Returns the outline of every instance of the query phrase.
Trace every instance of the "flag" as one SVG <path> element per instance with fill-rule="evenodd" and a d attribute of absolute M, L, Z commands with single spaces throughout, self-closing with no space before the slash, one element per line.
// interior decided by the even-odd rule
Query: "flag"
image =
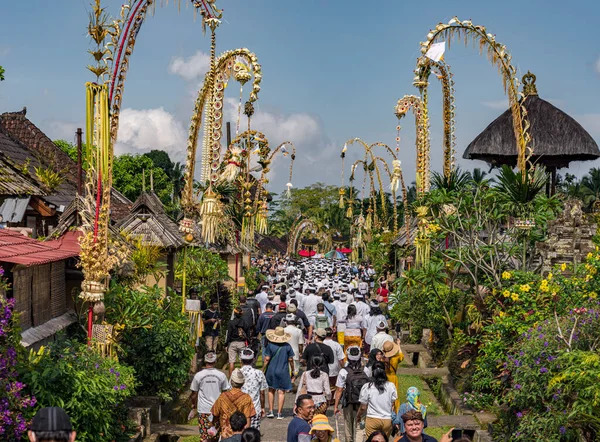
<path fill-rule="evenodd" d="M 445 53 L 446 43 L 444 42 L 439 42 L 441 43 L 436 43 L 432 44 L 428 51 L 426 52 L 425 56 L 433 61 L 438 62 L 443 59 L 444 51 Z"/>

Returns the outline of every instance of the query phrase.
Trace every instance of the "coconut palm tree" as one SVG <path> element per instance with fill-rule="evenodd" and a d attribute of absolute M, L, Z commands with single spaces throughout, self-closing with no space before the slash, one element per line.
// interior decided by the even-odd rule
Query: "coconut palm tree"
<path fill-rule="evenodd" d="M 483 183 L 484 181 L 488 181 L 489 180 L 485 178 L 488 174 L 484 171 L 479 168 L 474 168 L 472 172 L 471 173 L 471 179 L 475 184 L 479 185 Z"/>
<path fill-rule="evenodd" d="M 584 204 L 589 207 L 596 202 L 600 200 L 600 168 L 591 168 L 588 174 L 582 178 L 581 183 Z"/>

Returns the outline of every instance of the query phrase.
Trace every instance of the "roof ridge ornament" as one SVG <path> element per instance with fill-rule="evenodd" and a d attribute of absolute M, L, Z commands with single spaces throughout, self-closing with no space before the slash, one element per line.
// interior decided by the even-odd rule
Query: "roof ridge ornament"
<path fill-rule="evenodd" d="M 524 96 L 534 96 L 532 95 L 538 96 L 537 88 L 535 84 L 536 80 L 536 76 L 529 71 L 522 77 L 523 87 L 523 92 Z"/>

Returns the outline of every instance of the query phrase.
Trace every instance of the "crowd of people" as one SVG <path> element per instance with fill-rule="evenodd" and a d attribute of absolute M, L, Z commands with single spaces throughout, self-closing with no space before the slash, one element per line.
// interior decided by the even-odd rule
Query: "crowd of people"
<path fill-rule="evenodd" d="M 388 315 L 389 295 L 386 278 L 377 276 L 371 265 L 356 265 L 346 261 L 319 259 L 297 261 L 262 257 L 252 263 L 264 274 L 264 282 L 255 293 L 240 297 L 227 324 L 227 332 L 222 344 L 227 356 L 229 379 L 216 365 L 222 319 L 216 302 L 203 312 L 207 351 L 204 357 L 205 367 L 196 374 L 191 384 L 193 409 L 189 417 L 197 416 L 201 441 L 258 441 L 262 419 L 282 419 L 293 416 L 287 431 L 287 442 L 338 441 L 326 414 L 329 409 L 337 424 L 337 417 L 341 415 L 345 422 L 345 442 L 358 442 L 358 431 L 363 431 L 367 442 L 411 441 L 437 441 L 423 432 L 427 422 L 426 407 L 420 403 L 418 389 L 410 387 L 404 403 L 400 397 L 397 369 L 403 358 L 399 340 L 390 328 Z M 285 395 L 296 392 L 292 416 L 284 416 Z M 262 369 L 255 368 L 258 358 L 262 358 Z M 446 434 L 441 440 L 452 440 Z"/>

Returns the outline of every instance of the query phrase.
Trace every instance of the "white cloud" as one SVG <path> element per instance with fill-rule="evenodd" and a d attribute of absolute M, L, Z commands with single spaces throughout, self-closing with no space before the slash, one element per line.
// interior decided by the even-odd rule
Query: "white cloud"
<path fill-rule="evenodd" d="M 70 142 L 74 142 L 76 129 L 80 127 L 84 128 L 83 123 L 78 124 L 75 122 L 70 121 L 54 120 L 47 120 L 42 123 L 41 128 L 46 135 L 52 140 L 63 139 Z"/>
<path fill-rule="evenodd" d="M 155 149 L 167 151 L 173 161 L 180 161 L 185 157 L 187 132 L 183 124 L 170 113 L 161 108 L 138 110 L 128 108 L 121 111 L 118 136 L 114 154 L 131 153 L 141 153 Z"/>
<path fill-rule="evenodd" d="M 599 138 L 600 136 L 600 113 L 590 113 L 581 115 L 573 117 L 583 126 L 583 128 L 589 132 L 592 137 Z"/>
<path fill-rule="evenodd" d="M 178 75 L 187 81 L 191 81 L 204 75 L 210 69 L 210 55 L 198 50 L 195 54 L 187 58 L 181 57 L 173 57 L 168 67 L 169 73 Z"/>
<path fill-rule="evenodd" d="M 509 104 L 508 99 L 504 99 L 502 100 L 481 102 L 482 105 L 491 109 L 498 110 L 505 110 L 509 108 Z"/>

